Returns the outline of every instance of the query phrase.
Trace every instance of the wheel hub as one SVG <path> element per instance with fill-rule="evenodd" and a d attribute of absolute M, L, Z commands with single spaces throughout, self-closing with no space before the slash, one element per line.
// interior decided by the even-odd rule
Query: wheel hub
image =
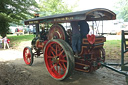
<path fill-rule="evenodd" d="M 59 58 L 60 57 L 56 56 L 52 59 L 54 65 L 55 63 L 58 64 L 59 62 Z"/>

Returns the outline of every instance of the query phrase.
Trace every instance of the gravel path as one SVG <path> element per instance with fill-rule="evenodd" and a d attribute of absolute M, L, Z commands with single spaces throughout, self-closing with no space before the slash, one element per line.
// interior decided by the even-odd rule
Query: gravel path
<path fill-rule="evenodd" d="M 22 54 L 24 47 L 29 46 L 30 48 L 31 44 L 31 41 L 27 41 L 20 43 L 20 44 L 17 48 L 13 49 L 13 48 L 6 49 L 0 48 L 0 61 L 6 61 L 19 59 L 23 58 L 23 52 Z"/>
<path fill-rule="evenodd" d="M 5 61 L 14 60 L 20 58 L 22 58 L 22 54 L 23 55 L 21 51 L 9 49 L 4 49 L 6 50 L 0 50 L 0 61 Z"/>

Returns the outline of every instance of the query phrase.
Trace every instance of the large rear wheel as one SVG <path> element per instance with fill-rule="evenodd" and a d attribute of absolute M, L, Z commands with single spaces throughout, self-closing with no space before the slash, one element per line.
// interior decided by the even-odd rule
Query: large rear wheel
<path fill-rule="evenodd" d="M 29 47 L 25 47 L 23 51 L 23 58 L 26 64 L 30 66 L 33 64 L 33 56 L 32 49 Z"/>
<path fill-rule="evenodd" d="M 50 40 L 46 45 L 44 49 L 44 59 L 46 67 L 48 71 L 53 78 L 57 80 L 63 80 L 69 77 L 71 74 L 74 68 L 74 60 L 73 53 L 70 46 L 65 41 L 61 39 L 52 39 L 54 40 Z"/>
<path fill-rule="evenodd" d="M 57 39 L 62 39 L 66 41 L 67 41 L 67 36 L 66 32 L 64 28 L 61 24 L 53 24 L 50 29 L 49 32 L 48 36 L 48 40 Z"/>

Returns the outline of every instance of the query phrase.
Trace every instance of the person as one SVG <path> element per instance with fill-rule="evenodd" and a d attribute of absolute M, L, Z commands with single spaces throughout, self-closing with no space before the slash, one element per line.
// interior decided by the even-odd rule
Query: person
<path fill-rule="evenodd" d="M 81 37 L 79 29 L 78 22 L 77 21 L 73 21 L 71 22 L 72 32 L 72 48 L 75 54 L 76 55 L 74 56 L 79 58 L 78 54 L 81 50 Z"/>
<path fill-rule="evenodd" d="M 87 38 L 87 36 L 86 36 L 89 32 L 89 27 L 88 23 L 84 20 L 82 20 L 78 22 L 78 25 L 80 25 L 80 31 L 82 40 L 83 38 Z"/>
<path fill-rule="evenodd" d="M 0 37 L 0 48 L 2 48 L 2 42 L 3 40 L 1 36 Z"/>
<path fill-rule="evenodd" d="M 6 49 L 6 44 L 9 49 L 9 45 L 7 37 L 6 36 L 3 38 L 4 42 L 4 49 Z"/>
<path fill-rule="evenodd" d="M 43 28 L 42 26 L 42 31 L 40 33 L 40 39 L 44 41 L 47 40 L 47 36 L 45 30 L 44 26 Z"/>

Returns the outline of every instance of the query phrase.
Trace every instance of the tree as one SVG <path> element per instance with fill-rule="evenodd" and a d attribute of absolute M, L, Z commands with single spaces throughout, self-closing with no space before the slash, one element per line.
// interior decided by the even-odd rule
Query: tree
<path fill-rule="evenodd" d="M 39 6 L 41 11 L 42 11 L 42 15 L 40 16 L 45 16 L 50 15 L 64 13 L 71 12 L 75 5 L 70 7 L 70 9 L 67 4 L 66 4 L 61 0 L 40 0 L 40 4 L 41 3 Z"/>
<path fill-rule="evenodd" d="M 6 36 L 6 34 L 9 29 L 9 23 L 10 21 L 6 15 L 7 14 L 0 13 L 0 32 L 1 36 L 4 36 L 2 37 Z M 4 29 L 3 30 L 3 28 L 4 28 Z"/>
<path fill-rule="evenodd" d="M 117 15 L 118 20 L 119 19 L 123 19 L 124 21 L 128 21 L 128 0 L 119 0 L 116 4 L 115 6 L 116 10 L 115 11 Z"/>
<path fill-rule="evenodd" d="M 2 36 L 6 34 L 8 30 L 9 24 L 9 23 L 13 23 L 20 24 L 21 19 L 22 20 L 25 20 L 29 17 L 33 16 L 34 17 L 33 15 L 35 11 L 36 12 L 38 9 L 38 8 L 37 4 L 35 0 L 0 0 L 0 20 L 4 20 L 5 21 L 0 21 L 0 33 Z"/>

